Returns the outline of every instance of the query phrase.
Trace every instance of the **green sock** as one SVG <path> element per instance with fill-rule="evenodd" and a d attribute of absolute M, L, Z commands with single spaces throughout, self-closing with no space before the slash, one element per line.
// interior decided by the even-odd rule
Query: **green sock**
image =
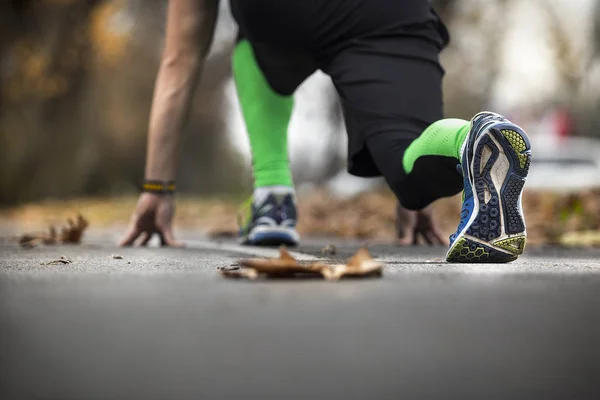
<path fill-rule="evenodd" d="M 255 187 L 274 186 L 293 186 L 291 171 L 288 158 L 287 137 L 287 132 L 293 108 L 293 96 L 282 96 L 275 92 L 267 82 L 255 59 L 253 50 L 249 41 L 243 40 L 236 45 L 233 53 L 232 62 L 233 73 L 241 107 L 248 133 L 251 149 L 254 180 Z"/>
<path fill-rule="evenodd" d="M 461 157 L 460 151 L 463 143 L 470 128 L 470 122 L 462 119 L 444 119 L 436 122 L 429 126 L 407 149 L 403 158 L 403 166 L 407 174 L 411 172 L 417 159 L 422 156 L 433 155 L 455 157 L 460 163 Z"/>

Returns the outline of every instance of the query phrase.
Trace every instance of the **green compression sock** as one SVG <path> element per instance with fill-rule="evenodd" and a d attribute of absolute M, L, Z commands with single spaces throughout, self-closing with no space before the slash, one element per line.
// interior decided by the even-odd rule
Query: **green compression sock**
<path fill-rule="evenodd" d="M 251 148 L 254 179 L 255 188 L 267 186 L 293 186 L 292 177 L 288 156 L 287 139 L 287 132 L 293 109 L 293 96 L 281 96 L 270 87 L 256 61 L 252 47 L 248 40 L 241 40 L 236 46 L 233 53 L 232 62 L 233 73 L 240 103 L 248 134 Z"/>
<path fill-rule="evenodd" d="M 463 143 L 470 128 L 470 122 L 462 119 L 444 119 L 436 122 L 429 126 L 407 149 L 403 158 L 403 165 L 406 173 L 408 174 L 412 171 L 416 161 L 419 157 L 431 155 L 454 157 L 460 162 L 461 158 L 460 150 Z"/>

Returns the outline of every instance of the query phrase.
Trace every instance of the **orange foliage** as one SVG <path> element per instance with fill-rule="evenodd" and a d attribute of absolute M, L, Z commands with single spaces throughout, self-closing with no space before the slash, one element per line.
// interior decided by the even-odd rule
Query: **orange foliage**
<path fill-rule="evenodd" d="M 10 60 L 12 66 L 3 83 L 6 89 L 0 93 L 5 101 L 12 104 L 19 104 L 30 100 L 46 101 L 66 93 L 71 86 L 71 80 L 77 70 L 85 67 L 83 54 L 90 46 L 94 56 L 101 62 L 112 66 L 124 55 L 129 38 L 129 32 L 115 29 L 111 21 L 123 7 L 123 0 L 99 2 L 84 19 L 76 20 L 74 26 L 67 31 L 66 35 L 60 36 L 61 23 L 57 22 L 38 31 L 28 32 L 13 42 L 8 48 L 3 56 Z M 32 9 L 32 13 L 43 14 L 48 8 L 59 7 L 70 11 L 81 3 L 76 0 L 45 0 Z M 53 50 L 52 35 L 59 35 L 60 41 L 59 47 Z"/>
<path fill-rule="evenodd" d="M 96 55 L 101 61 L 114 66 L 124 54 L 130 38 L 130 33 L 126 30 L 121 30 L 115 29 L 113 21 L 117 17 L 123 6 L 123 1 L 118 1 L 102 2 L 92 13 L 90 20 L 90 39 Z"/>

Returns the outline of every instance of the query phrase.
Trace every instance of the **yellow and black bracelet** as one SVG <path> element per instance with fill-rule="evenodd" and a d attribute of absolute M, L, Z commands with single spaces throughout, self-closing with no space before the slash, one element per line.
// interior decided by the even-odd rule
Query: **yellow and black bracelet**
<path fill-rule="evenodd" d="M 155 193 L 162 194 L 173 194 L 175 191 L 176 185 L 175 187 L 175 182 L 171 181 L 166 182 L 166 181 L 145 180 L 142 185 L 142 191 L 145 192 Z"/>

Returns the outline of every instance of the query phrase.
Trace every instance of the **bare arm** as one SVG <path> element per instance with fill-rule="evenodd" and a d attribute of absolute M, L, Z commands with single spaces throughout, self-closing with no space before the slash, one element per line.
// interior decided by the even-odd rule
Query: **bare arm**
<path fill-rule="evenodd" d="M 187 119 L 195 88 L 206 56 L 211 45 L 218 9 L 218 0 L 169 0 L 165 46 L 155 87 L 150 118 L 145 178 L 149 180 L 171 181 L 175 179 L 180 133 Z"/>
<path fill-rule="evenodd" d="M 218 0 L 169 0 L 165 47 L 155 87 L 148 134 L 148 146 L 145 176 L 146 180 L 171 181 L 175 179 L 180 133 L 188 114 L 193 95 L 203 64 L 211 43 L 218 10 Z M 174 239 L 172 222 L 175 211 L 175 203 L 172 195 L 145 192 L 141 195 L 134 211 L 128 231 L 120 244 L 124 246 L 130 246 L 140 238 L 140 245 L 146 245 L 154 234 L 158 234 L 163 246 L 180 246 L 184 244 Z"/>

